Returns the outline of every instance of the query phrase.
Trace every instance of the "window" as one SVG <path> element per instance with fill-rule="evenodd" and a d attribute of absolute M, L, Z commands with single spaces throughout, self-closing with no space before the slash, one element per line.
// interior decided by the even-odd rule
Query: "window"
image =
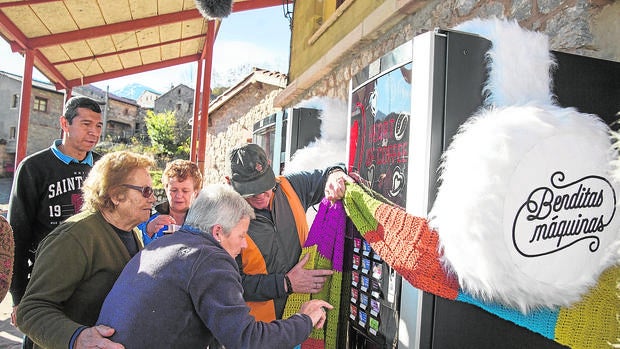
<path fill-rule="evenodd" d="M 19 105 L 19 94 L 13 94 L 12 99 L 11 108 L 17 108 Z"/>
<path fill-rule="evenodd" d="M 9 139 L 11 140 L 16 139 L 16 127 L 10 127 L 9 132 Z"/>
<path fill-rule="evenodd" d="M 325 0 L 321 2 L 316 2 L 314 8 L 314 15 L 312 18 L 314 34 L 309 38 L 309 44 L 313 44 L 342 14 L 342 13 L 348 9 L 355 0 Z"/>
<path fill-rule="evenodd" d="M 34 100 L 33 110 L 45 112 L 47 111 L 47 104 L 48 100 L 44 98 L 39 97 L 35 97 Z"/>

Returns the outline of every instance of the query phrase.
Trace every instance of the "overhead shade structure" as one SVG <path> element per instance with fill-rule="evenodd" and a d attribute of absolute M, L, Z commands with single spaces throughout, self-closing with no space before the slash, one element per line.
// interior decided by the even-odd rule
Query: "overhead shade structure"
<path fill-rule="evenodd" d="M 0 0 L 0 36 L 10 44 L 13 52 L 18 52 L 27 57 L 25 71 L 35 67 L 59 89 L 69 90 L 74 87 L 119 77 L 196 61 L 212 56 L 212 51 L 207 54 L 204 50 L 211 50 L 213 45 L 205 45 L 209 29 L 214 30 L 213 39 L 220 25 L 220 19 L 203 17 L 205 11 L 199 12 L 193 0 L 167 0 L 163 1 L 143 0 L 118 1 L 108 0 Z M 197 1 L 214 7 L 214 14 L 223 14 L 222 9 L 232 2 L 232 12 L 237 12 L 281 5 L 283 0 L 218 0 L 214 1 Z M 27 127 L 20 126 L 16 154 L 16 165 L 24 158 L 27 135 Z M 22 93 L 30 94 L 31 74 L 24 74 Z M 20 108 L 20 124 L 24 120 L 27 126 L 29 106 Z M 210 76 L 196 78 L 210 80 Z"/>

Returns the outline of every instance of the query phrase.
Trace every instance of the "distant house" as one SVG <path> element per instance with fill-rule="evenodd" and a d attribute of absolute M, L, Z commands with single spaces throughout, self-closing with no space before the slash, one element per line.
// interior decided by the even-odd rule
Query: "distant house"
<path fill-rule="evenodd" d="M 136 122 L 136 135 L 139 135 L 139 138 L 146 139 L 147 135 L 147 131 L 145 122 L 145 118 L 147 111 L 154 109 L 155 101 L 161 94 L 157 92 L 150 90 L 144 90 L 137 99 L 136 101 L 140 107 Z"/>
<path fill-rule="evenodd" d="M 193 117 L 194 89 L 191 88 L 183 84 L 179 84 L 162 95 L 155 99 L 153 111 L 157 113 L 174 112 L 177 122 L 177 127 L 182 138 L 188 138 L 191 134 L 191 126 L 189 122 Z"/>
<path fill-rule="evenodd" d="M 64 93 L 57 91 L 54 85 L 39 81 L 33 80 L 32 85 L 30 112 L 27 143 L 26 144 L 26 156 L 50 146 L 53 140 L 59 138 L 61 134 L 59 118 L 63 111 Z M 13 171 L 17 141 L 21 96 L 22 76 L 0 71 L 0 143 L 4 143 L 4 150 L 0 155 L 0 174 Z"/>
<path fill-rule="evenodd" d="M 64 99 L 64 92 L 56 90 L 55 86 L 49 83 L 33 80 L 27 142 L 26 149 L 26 156 L 50 146 L 53 140 L 61 137 L 59 118 L 63 113 Z M 140 134 L 142 128 L 139 124 L 138 116 L 140 108 L 136 101 L 111 94 L 91 85 L 72 88 L 72 96 L 86 96 L 92 98 L 102 105 L 102 117 L 106 120 L 103 138 L 110 138 L 116 141 L 127 141 L 132 137 Z M 19 114 L 20 110 L 22 77 L 18 75 L 0 71 L 0 146 L 0 176 L 13 170 L 13 166 L 17 144 Z"/>
<path fill-rule="evenodd" d="M 102 90 L 92 85 L 87 85 L 73 88 L 73 92 L 82 95 L 90 97 L 107 105 L 107 108 L 102 108 L 102 117 L 105 121 L 105 125 L 101 138 L 102 140 L 109 139 L 115 142 L 126 142 L 134 136 L 139 136 L 143 129 L 139 124 L 139 111 L 140 107 L 136 101 L 128 98 L 120 97 Z"/>
<path fill-rule="evenodd" d="M 154 91 L 148 90 L 144 90 L 140 96 L 138 97 L 136 101 L 139 106 L 144 109 L 153 109 L 154 107 L 155 101 L 161 94 Z"/>

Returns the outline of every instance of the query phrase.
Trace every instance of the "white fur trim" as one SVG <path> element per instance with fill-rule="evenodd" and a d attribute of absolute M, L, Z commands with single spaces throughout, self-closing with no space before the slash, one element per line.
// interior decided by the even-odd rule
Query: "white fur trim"
<path fill-rule="evenodd" d="M 320 110 L 321 127 L 320 128 L 321 134 L 320 138 L 301 149 L 297 150 L 289 162 L 285 165 L 284 174 L 288 174 L 300 171 L 317 169 L 323 169 L 337 163 L 346 163 L 346 155 L 344 149 L 346 149 L 346 143 L 347 107 L 344 101 L 331 98 L 316 97 L 302 102 L 297 107 L 314 108 Z"/>
<path fill-rule="evenodd" d="M 553 57 L 549 51 L 548 37 L 543 34 L 522 29 L 516 21 L 510 21 L 494 19 L 476 19 L 465 22 L 454 28 L 457 30 L 477 34 L 491 41 L 493 46 L 487 53 L 489 74 L 489 78 L 484 87 L 484 92 L 487 96 L 486 103 L 497 107 L 535 103 L 546 105 L 552 104 L 551 83 L 551 68 L 555 65 Z"/>

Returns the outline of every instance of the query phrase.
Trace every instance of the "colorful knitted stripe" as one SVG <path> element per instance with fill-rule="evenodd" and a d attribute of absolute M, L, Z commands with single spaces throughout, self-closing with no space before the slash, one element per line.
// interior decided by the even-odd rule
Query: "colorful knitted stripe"
<path fill-rule="evenodd" d="M 517 310 L 498 304 L 486 302 L 460 290 L 455 278 L 446 274 L 439 264 L 438 245 L 438 234 L 430 230 L 425 219 L 408 214 L 400 207 L 379 201 L 381 198 L 369 189 L 359 185 L 347 183 L 347 189 L 343 200 L 347 214 L 361 234 L 371 245 L 375 252 L 389 265 L 393 268 L 415 287 L 442 297 L 472 304 L 498 316 L 571 348 L 610 348 L 611 344 L 620 341 L 620 325 L 618 317 L 620 313 L 620 302 L 618 294 L 618 288 L 620 284 L 620 265 L 609 268 L 600 277 L 597 285 L 579 302 L 567 308 L 553 309 L 541 309 L 525 314 Z"/>
<path fill-rule="evenodd" d="M 335 308 L 327 312 L 327 319 L 322 329 L 314 329 L 308 339 L 301 344 L 301 348 L 305 349 L 324 348 L 336 348 L 337 344 L 338 321 L 339 317 L 342 279 L 345 232 L 345 214 L 342 202 L 330 203 L 327 199 L 323 199 L 319 207 L 306 241 L 302 250 L 301 258 L 310 253 L 310 258 L 304 269 L 330 269 L 335 272 L 328 277 L 321 291 L 315 294 L 308 294 L 294 293 L 289 296 L 284 311 L 283 318 L 287 318 L 298 312 L 301 305 L 311 299 L 318 299 L 325 300 Z"/>
<path fill-rule="evenodd" d="M 616 314 L 620 314 L 620 301 L 617 287 L 620 282 L 620 266 L 615 266 L 606 270 L 601 276 L 596 286 L 587 293 L 581 301 L 569 307 L 564 307 L 557 309 L 541 309 L 525 314 L 513 309 L 497 304 L 484 302 L 470 295 L 463 293 L 459 294 L 457 300 L 473 304 L 489 312 L 571 348 L 612 348 L 611 343 L 617 343 L 620 339 L 620 320 Z"/>
<path fill-rule="evenodd" d="M 384 203 L 371 196 L 369 192 L 357 184 L 347 183 L 344 202 L 347 214 L 361 234 L 377 254 L 416 288 L 435 294 L 448 299 L 455 299 L 458 293 L 458 281 L 446 272 L 440 263 L 438 248 L 438 234 L 434 231 L 430 230 L 425 219 L 407 214 L 402 208 Z"/>

